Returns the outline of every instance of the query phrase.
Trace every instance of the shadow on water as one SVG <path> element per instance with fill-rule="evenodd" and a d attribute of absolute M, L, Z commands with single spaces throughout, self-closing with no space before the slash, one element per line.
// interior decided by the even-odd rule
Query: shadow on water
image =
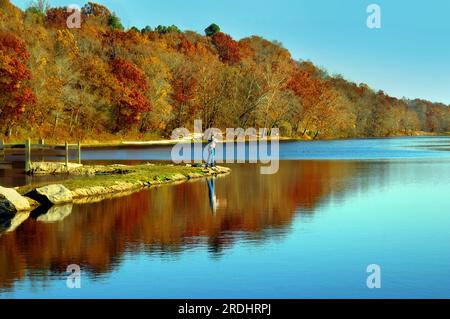
<path fill-rule="evenodd" d="M 42 273 L 60 274 L 65 272 L 67 265 L 78 263 L 93 279 L 118 267 L 127 253 L 141 253 L 158 256 L 175 256 L 188 249 L 206 249 L 212 258 L 220 258 L 239 241 L 257 245 L 271 239 L 283 238 L 288 233 L 295 217 L 306 223 L 312 218 L 316 209 L 331 199 L 338 200 L 348 192 L 362 191 L 370 185 L 382 184 L 388 163 L 344 161 L 283 161 L 276 175 L 261 175 L 257 164 L 232 164 L 233 173 L 225 177 L 150 189 L 121 198 L 116 198 L 92 204 L 58 206 L 36 210 L 12 232 L 6 232 L 12 225 L 1 223 L 4 232 L 0 236 L 0 288 L 8 290 L 14 286 L 14 282 L 37 276 L 42 279 Z"/>

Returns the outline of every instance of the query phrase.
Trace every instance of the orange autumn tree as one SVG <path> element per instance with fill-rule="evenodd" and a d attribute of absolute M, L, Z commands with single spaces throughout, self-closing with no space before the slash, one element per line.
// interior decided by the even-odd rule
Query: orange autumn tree
<path fill-rule="evenodd" d="M 177 46 L 177 50 L 187 56 L 195 56 L 197 52 L 196 51 L 197 48 L 196 47 L 193 43 L 184 37 L 183 37 L 180 42 Z"/>
<path fill-rule="evenodd" d="M 115 106 L 115 127 L 114 129 L 116 132 L 124 129 L 127 129 L 140 121 L 142 113 L 149 111 L 151 107 L 150 103 L 145 96 L 148 89 L 147 79 L 142 71 L 136 66 L 130 62 L 122 58 L 118 58 L 111 61 L 111 68 L 116 80 L 117 89 L 113 96 L 113 100 L 112 102 Z"/>
<path fill-rule="evenodd" d="M 218 32 L 213 35 L 211 39 L 219 55 L 220 60 L 225 63 L 231 64 L 235 64 L 241 61 L 241 56 L 239 50 L 239 43 L 231 38 L 232 37 L 221 32 Z"/>
<path fill-rule="evenodd" d="M 303 130 L 302 134 L 304 135 L 308 129 L 309 121 L 306 115 L 311 113 L 313 109 L 319 105 L 326 92 L 329 90 L 329 83 L 325 81 L 316 75 L 316 69 L 310 62 L 304 62 L 295 69 L 286 87 L 293 92 L 300 100 L 302 107 L 302 111 L 297 113 L 293 120 L 294 131 L 297 131 L 299 125 L 303 120 Z"/>
<path fill-rule="evenodd" d="M 33 91 L 28 86 L 28 82 L 31 78 L 31 72 L 26 65 L 29 58 L 29 54 L 23 41 L 13 34 L 5 32 L 0 32 L 0 124 L 5 128 L 5 135 L 11 136 L 12 132 L 13 126 L 19 122 L 27 107 L 32 106 L 36 101 L 36 97 Z"/>
<path fill-rule="evenodd" d="M 45 19 L 45 23 L 47 27 L 52 28 L 58 28 L 62 29 L 67 28 L 67 20 L 71 14 L 71 13 L 67 11 L 67 8 L 63 7 L 59 7 L 55 8 L 51 8 L 46 11 Z"/>
<path fill-rule="evenodd" d="M 173 79 L 171 80 L 172 90 L 171 97 L 175 115 L 174 118 L 174 127 L 181 127 L 190 120 L 195 113 L 196 107 L 193 102 L 197 94 L 198 82 L 191 74 L 193 73 L 186 66 L 182 65 L 174 69 Z"/>

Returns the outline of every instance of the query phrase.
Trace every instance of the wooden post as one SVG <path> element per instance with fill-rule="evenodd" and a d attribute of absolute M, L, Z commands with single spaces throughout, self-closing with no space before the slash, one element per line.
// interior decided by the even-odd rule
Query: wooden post
<path fill-rule="evenodd" d="M 320 132 L 321 131 L 317 130 L 315 135 L 313 139 L 315 140 L 319 134 Z"/>
<path fill-rule="evenodd" d="M 2 160 L 5 160 L 5 153 L 4 142 L 5 141 L 1 140 L 0 141 L 1 154 Z"/>
<path fill-rule="evenodd" d="M 40 157 L 40 161 L 43 162 L 45 161 L 44 152 L 43 148 L 40 148 L 39 151 Z M 44 139 L 40 138 L 42 139 L 39 139 L 39 145 L 41 146 L 45 145 L 45 143 Z"/>
<path fill-rule="evenodd" d="M 65 145 L 65 165 L 68 170 L 69 156 L 69 146 L 66 140 Z"/>
<path fill-rule="evenodd" d="M 28 138 L 25 142 L 25 171 L 28 172 L 31 170 L 31 140 L 29 139 Z"/>
<path fill-rule="evenodd" d="M 81 164 L 81 144 L 79 140 L 77 146 L 77 152 L 78 150 L 77 154 L 78 160 L 78 164 Z"/>

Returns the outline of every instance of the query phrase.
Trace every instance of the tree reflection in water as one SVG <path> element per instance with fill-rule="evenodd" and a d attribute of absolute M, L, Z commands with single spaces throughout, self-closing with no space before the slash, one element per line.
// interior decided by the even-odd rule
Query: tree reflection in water
<path fill-rule="evenodd" d="M 143 191 L 126 197 L 112 199 L 97 203 L 67 207 L 62 211 L 52 211 L 50 216 L 30 217 L 14 231 L 3 233 L 0 238 L 0 287 L 8 289 L 17 281 L 37 273 L 64 273 L 68 264 L 78 264 L 93 277 L 109 272 L 120 263 L 125 253 L 145 253 L 158 255 L 175 254 L 187 249 L 202 247 L 207 248 L 214 258 L 220 258 L 224 250 L 231 248 L 236 241 L 261 242 L 268 238 L 283 236 L 288 232 L 294 216 L 298 214 L 311 216 L 317 206 L 322 204 L 332 197 L 342 196 L 348 191 L 367 186 L 368 178 L 374 165 L 365 162 L 317 161 L 283 161 L 277 175 L 261 175 L 257 165 L 241 164 L 232 165 L 232 174 L 222 178 L 207 180 L 207 188 L 204 181 L 193 182 L 172 186 L 165 186 Z M 382 175 L 382 165 L 378 165 L 377 176 Z"/>

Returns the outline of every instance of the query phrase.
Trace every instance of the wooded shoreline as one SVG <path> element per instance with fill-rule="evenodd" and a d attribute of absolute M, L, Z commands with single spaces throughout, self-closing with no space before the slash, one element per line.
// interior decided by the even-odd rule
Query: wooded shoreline
<path fill-rule="evenodd" d="M 414 132 L 450 132 L 450 109 L 448 104 L 418 99 L 393 97 L 380 90 L 375 90 L 364 83 L 354 83 L 337 74 L 332 75 L 312 62 L 294 58 L 281 43 L 256 36 L 234 39 L 217 25 L 207 27 L 204 34 L 181 30 L 175 26 L 165 26 L 123 29 L 118 16 L 102 5 L 89 3 L 81 8 L 82 28 L 67 29 L 68 12 L 65 7 L 51 7 L 41 10 L 32 4 L 23 11 L 7 0 L 0 7 L 0 90 L 3 94 L 0 103 L 2 108 L 9 111 L 0 113 L 0 129 L 9 142 L 25 138 L 43 138 L 51 142 L 80 140 L 86 144 L 97 144 L 94 140 L 112 142 L 129 139 L 146 140 L 169 136 L 177 128 L 191 128 L 193 119 L 202 120 L 202 127 L 230 127 L 279 129 L 281 136 L 305 139 L 315 139 L 418 135 Z"/>

